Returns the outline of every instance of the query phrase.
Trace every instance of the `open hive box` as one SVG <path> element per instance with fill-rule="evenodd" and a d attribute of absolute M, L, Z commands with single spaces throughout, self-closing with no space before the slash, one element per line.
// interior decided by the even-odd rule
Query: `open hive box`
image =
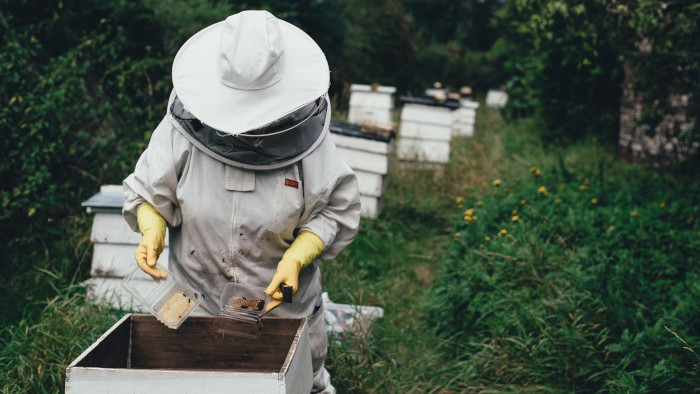
<path fill-rule="evenodd" d="M 91 393 L 108 391 L 112 393 L 193 393 L 197 392 L 214 393 L 295 393 L 310 392 L 312 384 L 312 372 L 306 319 L 263 318 L 259 339 L 250 339 L 224 333 L 250 331 L 252 324 L 213 316 L 191 316 L 176 330 L 168 329 L 152 315 L 128 313 L 69 365 L 66 375 L 65 393 Z"/>

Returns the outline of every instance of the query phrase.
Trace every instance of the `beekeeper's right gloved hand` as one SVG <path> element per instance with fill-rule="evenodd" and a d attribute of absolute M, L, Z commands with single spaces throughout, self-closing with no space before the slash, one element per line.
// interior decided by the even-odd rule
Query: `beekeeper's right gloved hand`
<path fill-rule="evenodd" d="M 150 275 L 156 280 L 167 278 L 167 273 L 160 269 L 156 268 L 156 263 L 165 246 L 164 242 L 167 224 L 165 220 L 152 205 L 148 203 L 144 203 L 137 209 L 137 222 L 143 238 L 136 251 L 135 256 L 137 264 L 142 270 Z"/>

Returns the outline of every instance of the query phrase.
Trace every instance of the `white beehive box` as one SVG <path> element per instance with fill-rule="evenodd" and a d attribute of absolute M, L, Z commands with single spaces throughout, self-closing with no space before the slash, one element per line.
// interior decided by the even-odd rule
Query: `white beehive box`
<path fill-rule="evenodd" d="M 122 308 L 134 310 L 142 310 L 140 306 L 134 303 L 131 296 L 121 286 L 121 280 L 136 267 L 134 254 L 141 240 L 141 235 L 130 228 L 123 217 L 121 212 L 125 199 L 122 193 L 122 185 L 102 185 L 100 191 L 82 204 L 86 209 L 88 213 L 94 213 L 90 239 L 93 244 L 93 256 L 91 264 L 91 278 L 84 283 L 87 287 L 87 297 L 90 302 L 106 304 L 116 308 Z M 165 242 L 166 247 L 158 259 L 158 264 L 168 269 L 169 240 L 166 233 Z"/>
<path fill-rule="evenodd" d="M 151 315 L 127 314 L 68 366 L 66 372 L 65 392 L 69 394 L 106 392 L 119 393 L 308 393 L 312 386 L 312 372 L 308 330 L 306 319 L 264 318 L 259 338 L 254 340 L 226 333 L 248 329 L 249 323 L 213 316 L 191 316 L 176 330 L 168 329 Z"/>
<path fill-rule="evenodd" d="M 361 217 L 376 218 L 381 210 L 381 199 L 386 186 L 386 181 L 390 166 L 390 160 L 394 150 L 394 139 L 367 134 L 361 132 L 361 126 L 340 122 L 331 122 L 331 134 L 336 145 L 338 153 L 353 170 L 357 176 L 361 202 Z"/>
<path fill-rule="evenodd" d="M 396 87 L 385 86 L 352 84 L 350 88 L 350 94 L 348 120 L 349 123 L 357 124 L 361 124 L 366 120 L 370 120 L 385 123 L 393 122 L 393 114 L 394 104 L 393 95 L 396 91 Z"/>
<path fill-rule="evenodd" d="M 466 99 L 460 99 L 460 107 L 453 112 L 452 136 L 457 137 L 473 137 L 477 111 L 480 103 Z"/>
<path fill-rule="evenodd" d="M 408 103 L 403 106 L 397 142 L 397 156 L 399 160 L 443 164 L 449 162 L 451 131 L 453 120 L 452 110 L 446 107 Z"/>
<path fill-rule="evenodd" d="M 486 106 L 494 108 L 501 108 L 505 107 L 508 99 L 508 95 L 504 92 L 499 90 L 491 89 L 487 92 L 486 101 Z"/>

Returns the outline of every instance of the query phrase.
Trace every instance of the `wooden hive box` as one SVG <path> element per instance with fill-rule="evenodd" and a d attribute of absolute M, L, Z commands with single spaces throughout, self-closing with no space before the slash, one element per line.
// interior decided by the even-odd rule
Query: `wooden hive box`
<path fill-rule="evenodd" d="M 477 110 L 480 103 L 466 99 L 460 99 L 460 107 L 453 112 L 452 135 L 454 137 L 471 137 L 474 133 L 474 127 L 476 119 Z"/>
<path fill-rule="evenodd" d="M 452 137 L 453 110 L 458 107 L 459 103 L 439 104 L 432 98 L 414 97 L 406 97 L 402 96 L 401 100 L 405 103 L 401 113 L 401 119 L 397 144 L 397 156 L 399 160 L 410 162 L 423 162 L 437 164 L 446 164 L 449 160 L 451 135 Z"/>
<path fill-rule="evenodd" d="M 361 124 L 366 120 L 370 120 L 387 123 L 393 122 L 393 112 L 394 106 L 393 95 L 396 91 L 395 87 L 388 86 L 368 85 L 353 84 L 350 88 L 349 110 L 348 115 L 348 122 L 354 124 Z"/>
<path fill-rule="evenodd" d="M 336 145 L 338 152 L 345 161 L 353 170 L 357 176 L 361 202 L 361 217 L 376 218 L 380 212 L 382 207 L 381 199 L 387 184 L 386 178 L 390 168 L 390 162 L 394 149 L 394 141 L 392 137 L 387 138 L 361 132 L 361 126 L 342 122 L 332 122 L 330 128 L 332 137 Z"/>
<path fill-rule="evenodd" d="M 122 215 L 122 208 L 125 201 L 121 185 L 103 185 L 97 193 L 81 204 L 88 213 L 94 213 L 90 239 L 93 244 L 93 256 L 91 264 L 91 278 L 84 283 L 87 288 L 87 297 L 90 302 L 106 304 L 116 308 L 122 308 L 130 310 L 142 310 L 140 305 L 134 304 L 131 296 L 121 287 L 121 280 L 136 267 L 134 254 L 142 238 L 140 234 L 132 230 L 128 225 Z M 158 264 L 168 269 L 169 239 L 166 233 L 165 242 L 165 248 L 158 260 Z"/>
<path fill-rule="evenodd" d="M 504 91 L 494 89 L 490 89 L 487 93 L 486 100 L 486 106 L 494 108 L 503 108 L 507 104 L 508 96 Z"/>
<path fill-rule="evenodd" d="M 188 318 L 178 330 L 168 329 L 151 315 L 127 314 L 106 332 L 67 367 L 65 388 L 66 394 L 107 392 L 114 393 L 309 393 L 312 386 L 312 368 L 306 319 L 264 318 L 259 340 L 219 333 L 223 331 L 249 330 L 250 324 L 213 316 L 195 316 Z"/>

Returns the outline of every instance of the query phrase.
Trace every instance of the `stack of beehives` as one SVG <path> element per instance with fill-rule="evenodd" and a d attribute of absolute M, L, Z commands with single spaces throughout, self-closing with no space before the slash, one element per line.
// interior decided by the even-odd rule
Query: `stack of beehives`
<path fill-rule="evenodd" d="M 350 94 L 348 120 L 349 123 L 360 125 L 367 120 L 385 123 L 389 123 L 393 122 L 393 114 L 394 104 L 393 95 L 396 91 L 396 87 L 386 86 L 382 86 L 377 84 L 367 85 L 353 84 L 350 88 Z"/>
<path fill-rule="evenodd" d="M 460 107 L 453 112 L 452 135 L 456 137 L 469 137 L 473 136 L 476 119 L 476 112 L 479 107 L 479 103 L 467 97 L 460 97 Z"/>
<path fill-rule="evenodd" d="M 131 230 L 123 217 L 121 212 L 125 199 L 122 193 L 122 185 L 103 185 L 98 193 L 81 204 L 90 213 L 95 213 L 90 238 L 93 245 L 93 256 L 91 264 L 91 278 L 86 281 L 87 289 L 87 297 L 90 302 L 107 304 L 113 307 L 134 310 L 144 310 L 121 286 L 122 279 L 136 268 L 134 253 L 141 241 L 141 235 Z M 165 249 L 159 257 L 158 264 L 167 269 L 168 265 L 168 235 L 165 239 Z"/>
<path fill-rule="evenodd" d="M 458 101 L 446 98 L 445 100 L 431 96 L 414 97 L 402 96 L 399 98 L 404 104 L 401 117 L 397 147 L 397 155 L 398 159 L 405 162 L 439 164 L 446 164 L 449 160 L 451 135 L 452 137 L 453 111 L 460 106 Z"/>
<path fill-rule="evenodd" d="M 381 199 L 386 186 L 386 179 L 390 166 L 390 159 L 394 149 L 393 134 L 387 135 L 374 134 L 361 131 L 364 126 L 341 122 L 331 122 L 331 130 L 339 154 L 354 171 L 358 180 L 361 204 L 361 217 L 376 218 L 382 207 Z M 371 124 L 366 121 L 366 125 Z"/>
<path fill-rule="evenodd" d="M 393 98 L 396 88 L 374 84 L 370 85 L 352 84 L 351 89 L 348 123 L 334 121 L 330 129 L 339 153 L 356 174 L 359 184 L 362 210 L 361 215 L 367 218 L 376 218 L 381 210 L 381 198 L 386 186 L 386 178 L 394 148 L 394 137 L 395 125 L 393 121 L 394 102 Z"/>

